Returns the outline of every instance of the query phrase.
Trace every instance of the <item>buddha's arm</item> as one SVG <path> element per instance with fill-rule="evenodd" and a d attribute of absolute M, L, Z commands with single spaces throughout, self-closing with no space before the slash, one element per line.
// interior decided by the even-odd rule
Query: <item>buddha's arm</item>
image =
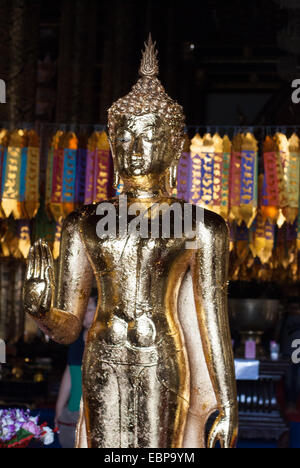
<path fill-rule="evenodd" d="M 222 447 L 233 447 L 237 436 L 238 418 L 234 364 L 227 308 L 227 277 L 229 250 L 228 230 L 224 221 L 219 217 L 210 213 L 205 216 L 205 223 L 200 227 L 199 234 L 200 245 L 194 256 L 192 267 L 193 286 L 197 313 L 205 357 L 218 404 L 220 414 L 211 432 L 209 440 L 209 447 L 214 446 L 216 440 L 220 440 Z"/>
<path fill-rule="evenodd" d="M 40 241 L 36 242 L 30 251 L 24 287 L 24 308 L 36 321 L 42 330 L 55 341 L 64 344 L 70 344 L 77 339 L 81 331 L 92 284 L 93 274 L 79 231 L 78 214 L 74 213 L 68 217 L 63 226 L 58 269 L 57 282 L 55 282 L 52 256 L 47 243 Z"/>

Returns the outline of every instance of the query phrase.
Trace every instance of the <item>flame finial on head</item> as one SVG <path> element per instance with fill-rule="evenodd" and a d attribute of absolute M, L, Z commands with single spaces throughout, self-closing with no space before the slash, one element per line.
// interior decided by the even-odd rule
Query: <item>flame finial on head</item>
<path fill-rule="evenodd" d="M 139 72 L 140 76 L 145 77 L 153 77 L 158 75 L 159 71 L 158 59 L 157 58 L 158 52 L 156 49 L 156 42 L 153 43 L 151 33 L 149 33 L 148 42 L 144 44 L 145 46 L 145 51 L 143 52 L 141 64 Z"/>

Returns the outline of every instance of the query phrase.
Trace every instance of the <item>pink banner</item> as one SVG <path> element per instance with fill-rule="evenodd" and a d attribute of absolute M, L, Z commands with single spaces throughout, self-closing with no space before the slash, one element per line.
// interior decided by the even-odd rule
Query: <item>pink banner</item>
<path fill-rule="evenodd" d="M 267 194 L 268 200 L 268 205 L 271 206 L 279 207 L 279 190 L 277 170 L 277 158 L 275 150 L 274 152 L 264 152 L 264 164 L 266 179 Z"/>
<path fill-rule="evenodd" d="M 52 198 L 51 203 L 62 203 L 62 197 L 63 179 L 64 157 L 64 149 L 59 148 L 54 150 L 53 155 L 53 160 L 52 183 Z"/>
<path fill-rule="evenodd" d="M 110 150 L 98 150 L 97 148 L 95 155 L 95 168 L 94 172 L 93 195 L 93 202 L 98 203 L 107 200 L 109 196 L 108 191 L 109 191 L 110 171 Z"/>
<path fill-rule="evenodd" d="M 93 203 L 93 196 L 94 178 L 95 158 L 95 154 L 96 150 L 88 150 L 87 153 L 87 162 L 86 171 L 85 188 L 85 192 L 84 205 L 88 205 Z"/>
<path fill-rule="evenodd" d="M 231 159 L 230 182 L 230 206 L 240 206 L 241 200 L 241 152 L 237 152 L 233 151 L 232 154 Z"/>

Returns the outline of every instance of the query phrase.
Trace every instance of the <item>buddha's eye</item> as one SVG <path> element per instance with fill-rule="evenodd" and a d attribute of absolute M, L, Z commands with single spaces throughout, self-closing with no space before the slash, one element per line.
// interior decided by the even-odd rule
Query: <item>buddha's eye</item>
<path fill-rule="evenodd" d="M 128 137 L 120 137 L 116 139 L 118 140 L 118 141 L 122 143 L 130 142 L 130 138 Z"/>
<path fill-rule="evenodd" d="M 121 143 L 127 143 L 131 141 L 131 134 L 129 132 L 125 131 L 124 132 L 120 132 L 118 136 L 117 134 L 117 141 L 119 141 Z"/>

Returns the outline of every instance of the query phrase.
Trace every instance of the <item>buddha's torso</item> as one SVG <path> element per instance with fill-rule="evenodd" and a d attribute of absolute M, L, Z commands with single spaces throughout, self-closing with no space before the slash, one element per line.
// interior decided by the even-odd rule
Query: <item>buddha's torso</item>
<path fill-rule="evenodd" d="M 97 282 L 100 287 L 100 300 L 94 323 L 90 335 L 110 345 L 119 347 L 126 344 L 139 348 L 148 348 L 162 342 L 168 336 L 178 336 L 178 342 L 176 346 L 180 346 L 180 333 L 177 318 L 177 298 L 182 278 L 187 269 L 192 251 L 185 249 L 185 238 L 176 239 L 172 238 L 143 238 L 138 234 L 127 234 L 117 238 L 108 236 L 104 240 L 97 237 L 96 226 L 100 218 L 96 214 L 97 206 L 86 208 L 80 220 L 80 231 L 96 276 Z"/>

